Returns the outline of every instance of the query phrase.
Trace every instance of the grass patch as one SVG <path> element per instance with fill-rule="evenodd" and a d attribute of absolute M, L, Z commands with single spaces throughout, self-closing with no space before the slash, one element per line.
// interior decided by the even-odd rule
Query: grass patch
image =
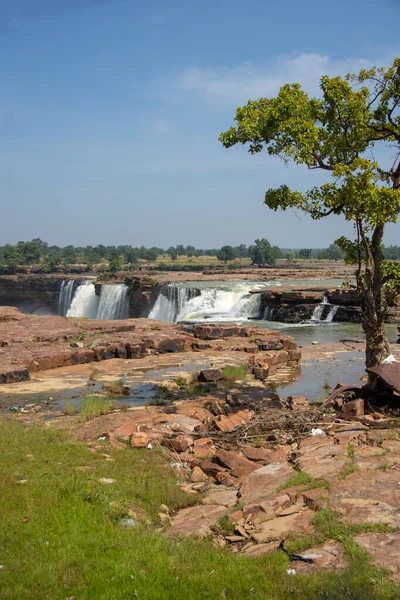
<path fill-rule="evenodd" d="M 121 379 L 111 384 L 104 384 L 103 387 L 104 390 L 107 395 L 113 398 L 129 395 L 129 386 L 125 385 Z"/>
<path fill-rule="evenodd" d="M 330 484 L 322 478 L 315 478 L 303 471 L 296 471 L 288 480 L 285 484 L 283 484 L 279 487 L 279 491 L 280 490 L 299 485 L 304 485 L 304 491 L 318 488 L 322 487 L 330 490 Z"/>
<path fill-rule="evenodd" d="M 79 416 L 80 420 L 84 421 L 92 419 L 109 413 L 117 407 L 115 403 L 108 398 L 101 396 L 94 396 L 87 396 L 82 400 L 81 405 L 79 412 Z"/>
<path fill-rule="evenodd" d="M 102 373 L 101 369 L 100 369 L 96 367 L 92 364 L 89 364 L 88 368 L 89 370 L 89 380 L 94 381 L 96 380 L 97 376 L 101 373 Z"/>
<path fill-rule="evenodd" d="M 362 554 L 353 559 L 349 554 L 350 568 L 343 573 L 324 573 L 291 577 L 287 575 L 288 557 L 281 551 L 259 558 L 247 558 L 214 548 L 210 542 L 187 539 L 173 540 L 162 536 L 144 519 L 138 518 L 138 526 L 132 529 L 120 527 L 120 518 L 129 515 L 132 506 L 158 526 L 157 516 L 160 504 L 165 503 L 172 511 L 192 503 L 197 498 L 186 494 L 176 485 L 174 471 L 157 450 L 100 448 L 97 453 L 88 452 L 87 446 L 72 439 L 68 433 L 34 425 L 28 427 L 3 417 L 0 421 L 0 475 L 2 483 L 0 521 L 0 582 L 2 600 L 62 600 L 73 597 L 80 600 L 125 600 L 132 598 L 148 600 L 215 600 L 221 598 L 232 600 L 316 600 L 323 597 L 332 600 L 395 600 L 399 598 L 400 587 L 390 582 L 383 572 L 372 567 Z M 335 536 L 345 540 L 352 532 L 336 522 L 329 511 L 322 519 L 323 510 L 317 515 L 319 535 Z M 98 480 L 103 477 L 116 479 L 113 485 L 101 485 Z M 22 476 L 28 481 L 23 485 L 17 483 Z M 104 451 L 115 460 L 109 462 Z"/>
<path fill-rule="evenodd" d="M 221 517 L 213 528 L 216 533 L 222 535 L 233 535 L 235 531 L 235 524 L 231 521 L 227 515 Z"/>
<path fill-rule="evenodd" d="M 238 380 L 242 380 L 246 378 L 248 372 L 246 367 L 240 366 L 227 366 L 222 369 L 223 376 L 225 381 L 229 381 L 229 382 Z"/>
<path fill-rule="evenodd" d="M 347 450 L 347 455 L 349 459 L 349 463 L 348 464 L 342 471 L 339 476 L 340 479 L 343 480 L 347 478 L 350 474 L 356 471 L 357 471 L 357 466 L 355 462 L 355 447 L 353 442 L 349 442 Z"/>
<path fill-rule="evenodd" d="M 75 404 L 75 403 L 70 400 L 67 400 L 64 405 L 64 411 L 63 411 L 65 415 L 70 416 L 77 414 L 78 410 Z"/>

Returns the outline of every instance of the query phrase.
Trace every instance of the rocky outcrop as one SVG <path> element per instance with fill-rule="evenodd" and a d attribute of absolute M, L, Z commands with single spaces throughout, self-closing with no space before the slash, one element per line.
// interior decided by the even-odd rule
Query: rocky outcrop
<path fill-rule="evenodd" d="M 287 290 L 283 288 L 273 288 L 260 292 L 255 290 L 251 293 L 261 293 L 261 312 L 266 320 L 293 323 L 298 323 L 311 319 L 317 306 L 325 300 L 327 302 L 326 307 L 321 309 L 321 320 L 327 319 L 331 307 L 336 307 L 333 318 L 333 322 L 361 322 L 362 314 L 359 298 L 355 289 L 342 288 L 327 290 L 323 288 L 314 287 L 294 290 Z"/>
<path fill-rule="evenodd" d="M 258 376 L 253 357 L 259 355 L 259 361 L 265 371 L 276 370 L 279 366 L 298 362 L 301 356 L 293 339 L 280 333 L 254 327 L 232 327 L 228 325 L 207 326 L 208 333 L 200 326 L 192 332 L 185 331 L 182 325 L 173 325 L 145 319 L 134 319 L 107 321 L 44 316 L 22 315 L 13 307 L 0 307 L 0 384 L 28 380 L 32 372 L 114 358 L 137 359 L 154 354 L 177 353 L 191 351 L 202 352 L 201 346 L 206 345 L 205 350 L 219 352 L 242 352 L 247 358 L 248 368 Z M 205 335 L 208 340 L 207 343 L 201 341 Z"/>

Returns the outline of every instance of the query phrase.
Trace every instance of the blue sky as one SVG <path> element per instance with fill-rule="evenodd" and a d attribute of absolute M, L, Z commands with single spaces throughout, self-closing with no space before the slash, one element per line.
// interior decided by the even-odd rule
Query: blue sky
<path fill-rule="evenodd" d="M 400 52 L 399 26 L 400 0 L 340 0 L 330 4 L 312 0 L 278 2 L 225 0 L 146 2 L 123 0 L 0 0 L 0 189 L 1 197 L 0 244 L 39 237 L 53 244 L 125 244 L 168 247 L 179 243 L 208 247 L 251 242 L 261 236 L 283 247 L 324 247 L 348 230 L 339 217 L 316 223 L 301 215 L 271 212 L 262 204 L 265 189 L 283 184 L 302 190 L 317 183 L 319 175 L 301 168 L 284 165 L 266 155 L 251 156 L 243 149 L 223 150 L 216 137 L 232 123 L 236 107 L 255 97 L 272 95 L 287 81 L 300 81 L 309 92 L 317 92 L 321 74 L 343 74 L 370 65 L 388 65 Z M 399 243 L 400 224 L 387 227 L 386 244 Z"/>

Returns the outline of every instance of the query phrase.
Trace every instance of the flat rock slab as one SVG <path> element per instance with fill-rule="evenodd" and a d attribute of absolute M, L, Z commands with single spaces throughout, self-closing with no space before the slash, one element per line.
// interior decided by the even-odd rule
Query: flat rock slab
<path fill-rule="evenodd" d="M 252 545 L 247 548 L 243 553 L 244 555 L 254 557 L 262 556 L 278 550 L 281 544 L 281 540 L 277 540 L 272 542 L 268 543 Z"/>
<path fill-rule="evenodd" d="M 202 501 L 203 504 L 210 505 L 217 505 L 224 506 L 228 508 L 232 508 L 237 502 L 237 494 L 236 490 L 230 490 L 226 491 L 219 491 L 213 492 L 207 495 Z"/>
<path fill-rule="evenodd" d="M 282 484 L 286 483 L 294 471 L 290 465 L 284 459 L 281 462 L 271 463 L 255 470 L 249 475 L 245 479 L 240 490 L 240 494 L 241 502 L 245 504 L 259 502 L 266 498 L 269 499 L 272 492 L 276 491 Z"/>
<path fill-rule="evenodd" d="M 333 570 L 343 570 L 348 566 L 341 546 L 337 541 L 330 540 L 323 544 L 322 546 L 308 549 L 307 551 L 300 554 L 300 556 L 306 561 L 293 561 L 292 563 L 297 573 L 311 573 L 316 571 Z M 310 560 L 313 562 L 305 562 Z"/>
<path fill-rule="evenodd" d="M 198 538 L 204 538 L 211 534 L 211 528 L 224 516 L 229 512 L 227 507 L 219 505 L 202 505 L 182 509 L 172 520 L 171 527 L 166 531 L 165 535 L 170 537 L 177 536 L 182 536 L 186 537 L 191 536 Z"/>
<path fill-rule="evenodd" d="M 308 509 L 302 512 L 286 516 L 278 517 L 265 522 L 261 524 L 259 532 L 252 534 L 252 538 L 258 543 L 266 543 L 274 540 L 286 538 L 289 533 L 293 532 L 299 534 L 309 533 L 313 529 L 312 524 L 314 516 L 314 512 Z"/>
<path fill-rule="evenodd" d="M 351 473 L 346 479 L 335 482 L 331 490 L 331 499 L 332 509 L 338 511 L 346 522 L 353 524 L 371 523 L 384 524 L 394 527 L 400 527 L 400 471 L 371 470 Z"/>
<path fill-rule="evenodd" d="M 356 542 L 366 550 L 372 557 L 373 563 L 378 567 L 388 570 L 394 579 L 400 580 L 400 531 L 393 533 L 366 533 L 360 534 L 355 537 Z"/>

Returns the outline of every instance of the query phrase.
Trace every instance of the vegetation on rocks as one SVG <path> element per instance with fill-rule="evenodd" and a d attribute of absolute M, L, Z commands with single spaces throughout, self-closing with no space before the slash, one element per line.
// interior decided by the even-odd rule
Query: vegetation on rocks
<path fill-rule="evenodd" d="M 354 529 L 340 524 L 332 512 L 322 511 L 316 516 L 320 538 L 340 539 L 347 549 L 349 568 L 342 573 L 320 573 L 313 575 L 288 576 L 289 556 L 282 550 L 260 558 L 245 558 L 214 548 L 210 542 L 189 539 L 169 540 L 155 530 L 161 503 L 167 505 L 171 512 L 195 501 L 177 486 L 173 470 L 157 451 L 124 448 L 119 450 L 96 443 L 89 452 L 87 446 L 74 440 L 64 432 L 33 426 L 26 428 L 18 423 L 2 420 L 0 424 L 0 438 L 2 493 L 2 510 L 0 516 L 0 573 L 1 595 L 3 600 L 28 600 L 32 598 L 118 600 L 129 598 L 195 600 L 222 598 L 241 600 L 248 598 L 287 600 L 294 598 L 302 600 L 323 597 L 331 599 L 396 600 L 399 592 L 398 586 L 388 580 L 384 572 L 372 567 L 365 554 L 352 540 Z M 132 527 L 123 527 L 124 519 L 133 519 Z"/>

